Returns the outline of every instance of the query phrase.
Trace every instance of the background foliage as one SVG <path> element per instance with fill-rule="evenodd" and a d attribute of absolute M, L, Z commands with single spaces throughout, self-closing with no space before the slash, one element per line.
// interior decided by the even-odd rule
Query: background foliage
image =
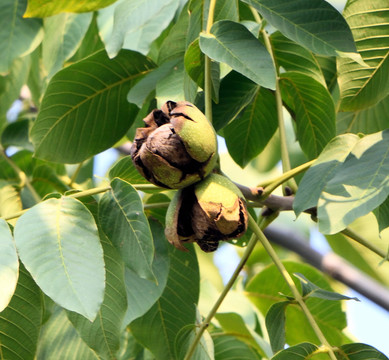
<path fill-rule="evenodd" d="M 340 294 L 346 289 L 328 275 L 323 261 L 316 269 L 288 250 L 270 245 L 261 231 L 275 220 L 274 228 L 288 226 L 290 247 L 294 247 L 293 234 L 317 229 L 326 236 L 329 247 L 344 260 L 337 276 L 345 283 L 342 271 L 353 269 L 367 286 L 374 283 L 370 295 L 389 311 L 387 254 L 389 218 L 389 8 L 386 0 L 348 0 L 342 14 L 325 0 L 248 0 L 234 1 L 194 0 L 102 0 L 86 1 L 2 0 L 0 7 L 0 141 L 0 359 L 276 359 L 388 359 L 383 353 L 367 344 L 358 343 L 348 332 L 343 300 L 354 300 Z M 163 234 L 166 208 L 174 192 L 150 185 L 134 168 L 125 146 L 148 113 L 166 101 L 187 99 L 204 111 L 227 147 L 220 160 L 222 171 L 238 183 L 253 210 L 249 233 L 242 238 L 225 245 L 234 249 L 242 258 L 229 284 L 224 286 L 211 254 L 203 254 L 194 245 L 182 253 L 168 244 Z M 113 147 L 122 154 L 103 180 L 93 177 L 94 156 Z M 313 248 L 303 255 L 300 245 L 292 249 L 315 265 Z M 19 107 L 15 118 L 9 110 L 17 98 Z M 246 272 L 233 288 L 242 267 Z"/>

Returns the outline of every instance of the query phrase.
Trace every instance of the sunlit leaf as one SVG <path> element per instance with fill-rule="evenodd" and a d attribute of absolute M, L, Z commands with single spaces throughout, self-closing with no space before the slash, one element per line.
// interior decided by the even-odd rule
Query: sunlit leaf
<path fill-rule="evenodd" d="M 75 199 L 64 197 L 60 199 L 52 198 L 37 205 L 30 209 L 19 218 L 14 229 L 15 240 L 20 258 L 23 263 L 41 289 L 58 304 L 65 308 L 79 313 L 91 320 L 96 316 L 103 299 L 105 280 L 103 254 L 95 222 L 92 215 L 81 202 Z"/>
<path fill-rule="evenodd" d="M 31 138 L 35 148 L 35 156 L 51 161 L 69 163 L 78 163 L 112 146 L 123 136 L 130 126 L 137 112 L 135 105 L 130 105 L 126 99 L 128 91 L 140 78 L 151 70 L 154 66 L 150 60 L 140 54 L 130 51 L 123 51 L 114 59 L 110 60 L 103 50 L 87 58 L 65 68 L 57 73 L 51 80 L 44 96 L 39 114 L 31 130 Z"/>
<path fill-rule="evenodd" d="M 297 216 L 303 211 L 317 205 L 320 195 L 327 183 L 333 176 L 338 166 L 343 162 L 359 139 L 358 136 L 351 134 L 344 134 L 336 137 L 329 142 L 314 164 L 310 168 L 306 173 L 299 184 L 299 188 L 296 194 L 293 204 L 294 210 Z"/>
<path fill-rule="evenodd" d="M 87 12 L 97 10 L 101 8 L 105 7 L 111 4 L 117 0 L 90 0 L 86 1 L 70 0 L 65 1 L 59 0 L 28 0 L 28 6 L 26 11 L 24 15 L 26 17 L 46 17 L 51 16 L 57 14 L 61 12 Z"/>
<path fill-rule="evenodd" d="M 355 52 L 356 50 L 352 34 L 347 23 L 340 13 L 331 5 L 328 2 L 320 0 L 242 0 L 246 3 L 252 6 L 260 12 L 270 24 L 282 32 L 287 37 L 314 52 L 314 53 L 331 56 L 337 56 L 339 52 Z"/>
<path fill-rule="evenodd" d="M 147 219 L 144 214 L 142 201 L 137 192 L 130 184 L 118 178 L 116 178 L 111 181 L 112 190 L 104 194 L 99 203 L 99 219 L 103 230 L 107 236 L 119 252 L 126 266 L 128 267 L 141 277 L 155 282 L 155 276 L 152 269 L 152 263 L 154 255 L 154 249 L 151 231 Z"/>
<path fill-rule="evenodd" d="M 15 291 L 17 285 L 19 273 L 19 262 L 17 253 L 13 238 L 8 225 L 4 219 L 0 219 L 0 239 L 1 237 L 0 246 L 0 288 L 2 289 L 0 293 L 0 312 L 6 308 L 10 301 Z"/>
<path fill-rule="evenodd" d="M 333 234 L 340 231 L 356 219 L 368 213 L 384 202 L 389 193 L 389 130 L 365 136 L 357 142 L 344 162 L 336 170 L 336 172 L 332 178 L 326 185 L 320 197 L 318 209 L 319 227 L 320 231 L 325 234 Z"/>
<path fill-rule="evenodd" d="M 39 44 L 42 40 L 43 35 L 42 22 L 40 19 L 30 19 L 22 18 L 27 5 L 27 0 L 2 0 L 0 3 L 0 21 L 1 25 L 0 32 L 0 74 L 4 74 L 8 72 L 14 59 L 31 53 Z"/>
<path fill-rule="evenodd" d="M 228 64 L 236 71 L 247 77 L 259 85 L 275 90 L 275 69 L 270 55 L 262 43 L 244 26 L 232 21 L 224 20 L 214 23 L 211 29 L 211 34 L 201 33 L 200 38 L 200 47 L 203 52 L 212 59 L 216 61 Z M 250 49 L 249 53 L 246 49 Z"/>
<path fill-rule="evenodd" d="M 350 25 L 358 50 L 367 66 L 363 66 L 350 59 L 342 58 L 338 58 L 338 66 L 340 94 L 341 101 L 340 108 L 344 111 L 352 111 L 365 109 L 375 104 L 384 98 L 389 94 L 389 38 L 387 35 L 387 25 L 389 21 L 389 10 L 386 0 L 364 1 L 366 0 L 356 0 L 354 1 L 348 1 L 343 13 L 345 18 Z"/>
<path fill-rule="evenodd" d="M 176 0 L 125 0 L 118 2 L 114 9 L 113 27 L 111 34 L 106 42 L 106 48 L 108 53 L 111 58 L 117 55 L 121 48 L 134 50 L 146 54 L 149 50 L 149 46 L 153 40 L 155 40 L 168 25 L 174 16 L 179 4 Z"/>

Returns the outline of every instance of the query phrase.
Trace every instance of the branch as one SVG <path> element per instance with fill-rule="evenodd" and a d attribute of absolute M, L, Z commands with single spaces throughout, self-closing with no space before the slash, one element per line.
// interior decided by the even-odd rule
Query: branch
<path fill-rule="evenodd" d="M 354 290 L 388 311 L 389 311 L 389 290 L 373 279 L 334 253 L 329 253 L 324 255 L 314 249 L 300 236 L 294 233 L 271 226 L 264 231 L 268 239 L 272 242 L 298 254 L 308 263 Z"/>

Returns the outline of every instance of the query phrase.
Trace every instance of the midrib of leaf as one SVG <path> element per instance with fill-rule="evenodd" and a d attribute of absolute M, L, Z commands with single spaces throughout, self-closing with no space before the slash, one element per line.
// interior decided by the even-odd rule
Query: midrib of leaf
<path fill-rule="evenodd" d="M 73 107 L 72 107 L 61 116 L 58 119 L 49 129 L 46 133 L 41 139 L 39 144 L 41 145 L 45 140 L 48 135 L 52 132 L 55 127 L 65 119 L 70 113 L 79 109 L 85 103 L 89 101 L 94 98 L 96 98 L 105 92 L 108 91 L 117 86 L 119 86 L 128 81 L 133 80 L 140 76 L 148 74 L 152 70 L 147 70 L 128 77 L 123 78 L 118 74 L 114 74 L 122 79 L 118 81 L 101 89 L 90 95 L 80 102 Z M 70 93 L 76 96 L 80 94 L 74 93 Z M 54 107 L 59 104 L 55 104 L 50 107 Z M 60 104 L 63 105 L 68 106 L 68 104 Z M 96 63 L 101 66 L 101 63 Z M 55 95 L 59 94 L 56 91 Z M 114 73 L 110 68 L 109 70 Z M 83 72 L 78 70 L 77 70 L 79 72 Z M 38 145 L 37 149 L 40 147 Z M 68 82 L 70 81 L 65 81 Z"/>
<path fill-rule="evenodd" d="M 57 238 L 58 248 L 60 256 L 63 269 L 68 280 L 68 282 L 75 296 L 81 307 L 84 311 L 84 313 L 88 313 L 80 300 L 69 275 L 67 267 L 65 263 L 61 242 L 60 225 L 60 216 L 62 204 L 64 202 L 64 198 L 62 198 L 58 203 L 56 211 L 56 222 Z"/>
<path fill-rule="evenodd" d="M 142 254 L 143 257 L 151 274 L 153 274 L 152 270 L 141 245 L 141 242 L 136 234 L 136 232 L 132 226 L 131 221 L 128 219 L 123 207 L 121 205 L 119 201 L 115 195 L 114 191 L 111 190 L 113 198 L 118 205 L 120 210 L 122 213 L 133 233 L 135 237 Z"/>

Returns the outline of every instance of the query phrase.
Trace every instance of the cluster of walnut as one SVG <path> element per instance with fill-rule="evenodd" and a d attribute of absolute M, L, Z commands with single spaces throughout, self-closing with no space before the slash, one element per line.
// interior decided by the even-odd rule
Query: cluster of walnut
<path fill-rule="evenodd" d="M 203 113 L 195 105 L 184 101 L 178 102 L 168 101 L 159 109 L 154 110 L 144 119 L 145 127 L 137 129 L 136 135 L 131 151 L 132 160 L 140 173 L 153 184 L 170 189 L 179 189 L 172 200 L 167 211 L 165 234 L 168 241 L 181 250 L 186 250 L 183 244 L 187 242 L 196 242 L 204 252 L 216 251 L 220 241 L 236 238 L 243 235 L 247 229 L 248 219 L 246 203 L 241 192 L 227 177 L 213 172 L 217 159 L 217 143 L 216 134 L 212 126 Z"/>

